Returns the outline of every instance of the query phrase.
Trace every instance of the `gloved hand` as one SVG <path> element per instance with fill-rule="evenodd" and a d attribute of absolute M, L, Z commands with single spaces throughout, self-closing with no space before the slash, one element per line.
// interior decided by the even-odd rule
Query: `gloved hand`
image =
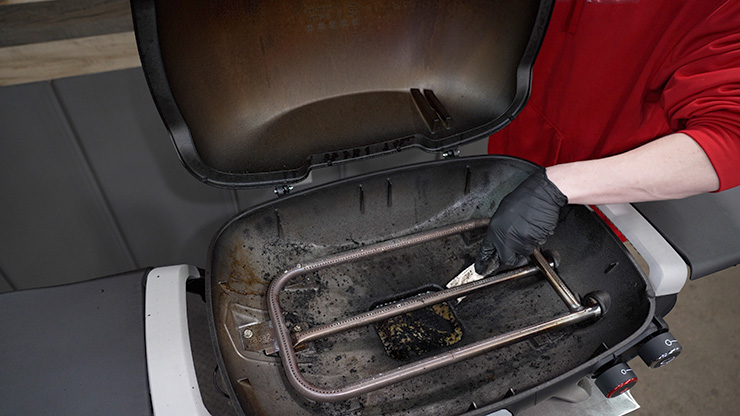
<path fill-rule="evenodd" d="M 561 208 L 567 204 L 568 198 L 548 179 L 544 168 L 541 168 L 526 179 L 513 191 L 504 198 L 490 221 L 488 230 L 475 261 L 475 268 L 477 273 L 484 274 L 489 264 L 497 254 L 502 264 L 511 265 L 516 264 L 518 256 L 529 256 L 535 248 L 545 243 L 547 237 L 553 233 L 558 221 Z"/>

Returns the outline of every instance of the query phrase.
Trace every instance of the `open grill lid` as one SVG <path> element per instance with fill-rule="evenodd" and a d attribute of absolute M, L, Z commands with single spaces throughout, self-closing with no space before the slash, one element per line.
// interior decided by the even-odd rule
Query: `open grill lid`
<path fill-rule="evenodd" d="M 483 137 L 503 127 L 521 110 L 529 95 L 532 64 L 541 43 L 551 11 L 551 0 L 483 0 L 457 1 L 393 0 L 274 1 L 132 0 L 139 51 L 152 94 L 184 164 L 200 180 L 219 187 L 242 188 L 290 183 L 304 179 L 312 168 L 414 148 L 442 152 Z"/>

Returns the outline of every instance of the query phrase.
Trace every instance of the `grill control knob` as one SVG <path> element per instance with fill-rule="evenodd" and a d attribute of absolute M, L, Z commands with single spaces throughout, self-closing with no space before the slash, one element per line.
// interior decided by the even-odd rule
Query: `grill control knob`
<path fill-rule="evenodd" d="M 665 332 L 654 337 L 648 341 L 639 349 L 638 353 L 649 368 L 657 368 L 667 364 L 677 357 L 682 350 L 682 347 L 670 332 Z"/>
<path fill-rule="evenodd" d="M 595 384 L 606 397 L 609 398 L 615 397 L 627 391 L 637 383 L 638 379 L 632 369 L 625 363 L 620 363 L 609 368 L 596 378 Z"/>

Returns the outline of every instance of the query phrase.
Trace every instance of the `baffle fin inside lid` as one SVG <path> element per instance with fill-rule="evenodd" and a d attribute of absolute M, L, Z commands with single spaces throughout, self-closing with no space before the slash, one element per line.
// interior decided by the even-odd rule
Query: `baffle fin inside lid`
<path fill-rule="evenodd" d="M 502 127 L 520 111 L 529 94 L 531 66 L 545 31 L 551 8 L 550 0 L 478 0 L 464 1 L 382 0 L 366 1 L 332 0 L 278 1 L 132 0 L 139 51 L 151 91 L 185 166 L 198 178 L 213 185 L 239 188 L 295 182 L 306 176 L 311 168 L 415 148 L 439 152 L 485 136 Z"/>

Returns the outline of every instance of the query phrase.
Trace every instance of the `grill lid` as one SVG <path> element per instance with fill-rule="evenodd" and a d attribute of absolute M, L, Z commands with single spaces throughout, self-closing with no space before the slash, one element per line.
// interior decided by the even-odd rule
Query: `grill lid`
<path fill-rule="evenodd" d="M 325 1 L 222 1 L 132 0 L 139 51 L 152 94 L 185 166 L 199 179 L 216 186 L 242 188 L 290 183 L 304 179 L 313 168 L 414 148 L 442 152 L 483 137 L 503 127 L 520 111 L 529 95 L 532 66 L 551 12 L 551 0 L 515 0 L 427 1 L 423 0 Z"/>

